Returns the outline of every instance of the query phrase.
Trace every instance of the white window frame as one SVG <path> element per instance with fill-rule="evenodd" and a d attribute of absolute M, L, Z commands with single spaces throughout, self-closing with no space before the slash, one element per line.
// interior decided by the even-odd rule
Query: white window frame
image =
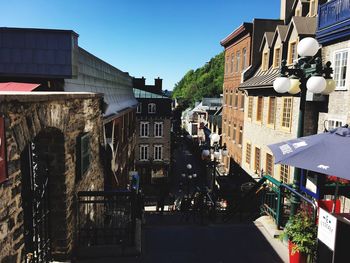
<path fill-rule="evenodd" d="M 154 137 L 163 137 L 163 122 L 155 122 L 154 125 Z"/>
<path fill-rule="evenodd" d="M 330 118 L 328 119 L 327 120 L 327 130 L 331 130 L 335 128 L 340 127 L 346 124 L 346 121 L 340 119 Z M 333 125 L 329 125 L 331 124 L 332 121 L 333 123 Z M 339 123 L 338 124 L 338 125 L 335 124 Z"/>
<path fill-rule="evenodd" d="M 145 161 L 149 160 L 149 145 L 147 144 L 141 144 L 139 149 L 140 151 L 140 161 Z"/>
<path fill-rule="evenodd" d="M 157 113 L 156 112 L 156 104 L 154 103 L 149 103 L 148 106 L 148 113 L 153 114 Z"/>
<path fill-rule="evenodd" d="M 140 137 L 149 137 L 149 122 L 140 122 Z"/>
<path fill-rule="evenodd" d="M 136 113 L 141 113 L 142 111 L 142 104 L 140 101 L 137 106 Z"/>
<path fill-rule="evenodd" d="M 163 145 L 154 145 L 154 161 L 162 161 L 163 159 Z"/>
<path fill-rule="evenodd" d="M 350 49 L 346 48 L 348 49 L 341 49 L 334 51 L 333 56 L 333 61 L 332 66 L 334 71 L 333 72 L 333 78 L 336 83 L 336 89 L 334 90 L 347 90 L 348 86 L 347 81 L 350 65 L 349 66 L 350 61 L 349 57 L 350 53 Z M 344 82 L 344 86 L 337 86 L 336 73 L 336 55 L 339 53 L 344 53 L 346 52 L 347 54 L 347 58 L 346 69 L 346 73 L 345 71 L 346 76 Z M 341 61 L 343 56 L 342 54 Z M 339 75 L 341 73 L 340 71 Z"/>

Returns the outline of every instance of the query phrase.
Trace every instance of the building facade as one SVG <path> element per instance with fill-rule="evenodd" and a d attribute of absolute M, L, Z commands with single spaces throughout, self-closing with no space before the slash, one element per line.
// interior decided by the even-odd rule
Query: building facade
<path fill-rule="evenodd" d="M 134 88 L 134 94 L 138 101 L 138 105 L 136 115 L 136 130 L 137 128 L 136 145 L 135 157 L 136 163 L 136 169 L 140 176 L 142 186 L 148 185 L 162 181 L 167 181 L 170 173 L 171 143 L 172 108 L 172 100 L 165 96 L 139 89 Z"/>
<path fill-rule="evenodd" d="M 240 85 L 240 89 L 245 91 L 248 95 L 247 101 L 245 107 L 245 116 L 243 142 L 243 157 L 242 166 L 252 177 L 259 177 L 262 173 L 266 173 L 285 183 L 291 183 L 293 180 L 294 168 L 286 165 L 274 165 L 274 161 L 273 156 L 267 145 L 290 139 L 297 137 L 300 100 L 299 95 L 282 95 L 275 92 L 273 88 L 273 82 L 275 78 L 279 76 L 279 70 L 282 60 L 286 60 L 288 66 L 292 66 L 294 62 L 298 57 L 296 48 L 299 41 L 305 37 L 315 36 L 316 28 L 316 19 L 309 9 L 309 4 L 301 1 L 294 1 L 294 4 L 282 3 L 281 7 L 289 7 L 289 9 L 284 11 L 281 17 L 282 25 L 278 25 L 270 31 L 266 31 L 260 45 L 260 65 L 258 69 Z M 317 132 L 317 117 L 318 113 L 325 110 L 325 102 L 324 98 L 315 96 L 308 94 L 305 109 L 304 136 Z M 308 16 L 303 18 L 303 14 Z"/>

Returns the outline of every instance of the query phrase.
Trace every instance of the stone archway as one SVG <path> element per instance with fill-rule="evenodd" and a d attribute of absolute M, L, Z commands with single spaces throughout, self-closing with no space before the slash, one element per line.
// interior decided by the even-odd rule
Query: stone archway
<path fill-rule="evenodd" d="M 67 237 L 66 211 L 65 178 L 65 160 L 64 137 L 62 132 L 55 128 L 45 128 L 31 141 L 27 144 L 21 154 L 22 192 L 22 204 L 24 215 L 25 251 L 26 257 L 31 258 L 32 262 L 46 262 L 62 250 L 63 242 Z"/>

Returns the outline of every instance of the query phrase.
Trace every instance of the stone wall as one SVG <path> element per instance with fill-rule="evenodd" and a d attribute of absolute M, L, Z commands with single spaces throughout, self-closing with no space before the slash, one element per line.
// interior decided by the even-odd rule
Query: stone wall
<path fill-rule="evenodd" d="M 56 154 L 56 162 L 52 167 L 49 180 L 53 183 L 54 195 L 50 204 L 54 218 L 50 218 L 52 222 L 50 231 L 52 242 L 52 252 L 55 259 L 62 260 L 69 258 L 73 250 L 75 218 L 75 194 L 80 190 L 103 190 L 103 174 L 99 156 L 99 150 L 102 131 L 102 123 L 100 106 L 102 98 L 98 95 L 89 93 L 74 94 L 70 93 L 29 93 L 20 95 L 0 95 L 0 111 L 5 117 L 5 123 L 7 152 L 8 180 L 0 184 L 0 262 L 22 262 L 25 256 L 25 249 L 23 227 L 24 222 L 21 190 L 22 186 L 21 155 L 30 141 L 39 138 L 38 134 L 51 134 L 51 142 L 47 150 Z M 90 167 L 80 180 L 76 180 L 76 144 L 78 135 L 88 131 L 91 135 L 90 143 L 91 155 Z M 41 136 L 42 141 L 50 137 Z M 63 161 L 62 163 L 57 163 L 57 159 Z M 60 141 L 62 148 L 58 150 Z"/>

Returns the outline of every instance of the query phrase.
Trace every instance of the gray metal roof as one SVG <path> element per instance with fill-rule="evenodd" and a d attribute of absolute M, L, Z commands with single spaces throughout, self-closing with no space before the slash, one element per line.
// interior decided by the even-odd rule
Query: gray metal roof
<path fill-rule="evenodd" d="M 165 96 L 150 92 L 149 92 L 142 90 L 134 88 L 133 87 L 133 91 L 135 98 L 147 98 L 158 99 L 162 99 L 167 98 L 165 99 L 170 99 L 170 98 Z"/>
<path fill-rule="evenodd" d="M 276 77 L 278 77 L 280 73 L 278 68 L 273 68 L 271 67 L 270 69 L 265 71 L 261 70 L 261 67 L 254 75 L 254 76 L 239 85 L 239 87 L 243 89 L 258 88 L 262 87 L 271 88 Z"/>
<path fill-rule="evenodd" d="M 305 35 L 309 36 L 314 35 L 316 34 L 317 22 L 317 18 L 315 17 L 302 17 L 296 16 L 294 17 L 293 17 L 289 25 L 287 33 L 285 37 L 285 41 L 287 41 L 291 31 L 292 27 L 295 27 L 296 30 L 298 35 L 301 36 Z"/>

